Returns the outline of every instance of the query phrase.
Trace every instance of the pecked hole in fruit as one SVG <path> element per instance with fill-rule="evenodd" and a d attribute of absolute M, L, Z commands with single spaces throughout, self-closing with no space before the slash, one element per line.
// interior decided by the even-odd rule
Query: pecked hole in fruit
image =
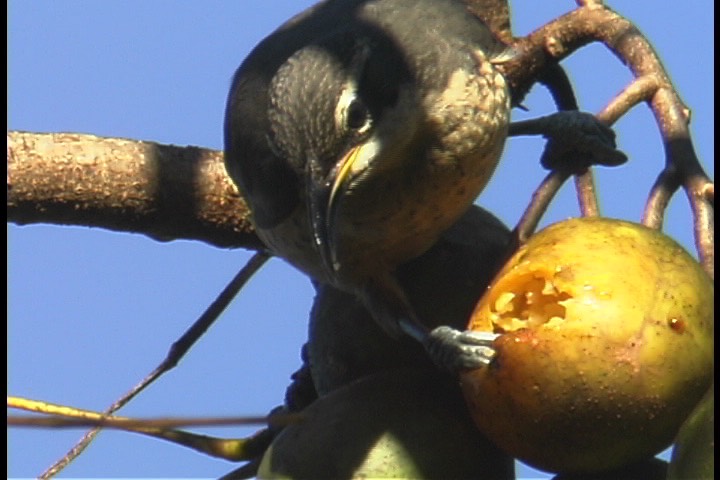
<path fill-rule="evenodd" d="M 543 276 L 541 272 L 531 272 L 512 277 L 505 283 L 504 287 L 494 300 L 490 302 L 491 320 L 495 329 L 499 333 L 508 332 L 540 325 L 553 326 L 561 323 L 565 318 L 567 302 L 572 301 L 572 296 L 566 292 L 560 291 L 550 278 Z"/>

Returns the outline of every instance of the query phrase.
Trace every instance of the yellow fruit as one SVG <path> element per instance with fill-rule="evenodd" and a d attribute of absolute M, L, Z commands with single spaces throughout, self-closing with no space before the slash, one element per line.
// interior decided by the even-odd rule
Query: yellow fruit
<path fill-rule="evenodd" d="M 536 234 L 508 261 L 479 302 L 471 318 L 469 329 L 504 333 L 493 343 L 498 354 L 489 366 L 461 374 L 463 390 L 475 422 L 485 434 L 507 452 L 536 468 L 563 473 L 592 473 L 620 467 L 656 454 L 671 443 L 681 424 L 709 387 L 713 374 L 713 283 L 696 261 L 673 240 L 658 232 L 634 223 L 604 218 L 581 218 L 560 222 Z"/>
<path fill-rule="evenodd" d="M 365 479 L 394 478 L 411 479 L 468 478 L 494 480 L 514 480 L 513 460 L 488 441 L 472 424 L 457 385 L 448 378 L 435 376 L 431 371 L 413 370 L 396 370 L 370 376 L 346 385 L 319 399 L 302 411 L 302 420 L 285 427 L 262 458 L 257 478 L 270 479 Z"/>

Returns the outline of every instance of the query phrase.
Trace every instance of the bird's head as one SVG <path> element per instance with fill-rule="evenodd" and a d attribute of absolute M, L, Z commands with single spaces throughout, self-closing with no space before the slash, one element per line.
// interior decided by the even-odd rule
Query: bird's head
<path fill-rule="evenodd" d="M 405 161 L 408 146 L 412 144 L 421 124 L 422 111 L 411 70 L 392 41 L 370 35 L 358 35 L 354 33 L 327 37 L 324 41 L 309 45 L 297 51 L 281 66 L 270 85 L 270 142 L 276 150 L 276 155 L 287 160 L 304 181 L 304 192 L 315 246 L 330 272 L 338 269 L 333 242 L 335 232 L 336 208 L 344 195 L 351 195 L 355 186 L 371 175 L 379 174 Z"/>
<path fill-rule="evenodd" d="M 467 12 L 464 2 L 449 0 L 333 0 L 321 2 L 277 29 L 254 49 L 236 72 L 228 99 L 225 122 L 225 161 L 227 170 L 250 205 L 258 234 L 272 251 L 314 276 L 348 283 L 376 275 L 422 253 L 459 217 L 484 186 L 498 160 L 507 130 L 509 105 L 505 82 L 491 64 L 505 48 L 485 25 Z"/>

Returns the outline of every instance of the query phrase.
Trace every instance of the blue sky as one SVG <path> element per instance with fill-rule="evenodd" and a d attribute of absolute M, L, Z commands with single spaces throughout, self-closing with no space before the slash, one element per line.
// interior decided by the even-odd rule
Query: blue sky
<path fill-rule="evenodd" d="M 220 149 L 224 103 L 232 73 L 253 46 L 283 21 L 313 2 L 307 0 L 175 2 L 169 0 L 106 2 L 10 0 L 8 10 L 8 129 L 38 132 L 78 132 Z M 140 235 L 107 232 L 99 229 L 8 225 L 8 393 L 101 411 L 159 363 L 170 347 L 249 257 L 249 252 L 222 250 L 189 240 L 160 243 Z M 262 415 L 281 402 L 291 373 L 299 366 L 299 350 L 304 341 L 313 291 L 307 279 L 276 258 L 257 275 L 218 322 L 176 368 L 121 411 L 130 416 Z M 713 178 L 714 84 L 713 2 L 641 2 L 607 2 L 636 23 L 653 42 L 687 105 L 692 109 L 692 131 L 696 149 L 709 174 Z M 90 448 L 63 473 L 68 477 L 217 477 L 233 469 L 235 465 L 137 434 L 111 431 L 102 432 Z M 596 171 L 603 214 L 637 221 L 650 185 L 664 161 L 659 135 L 648 109 L 640 105 L 616 125 L 619 145 L 631 158 L 626 167 Z M 478 201 L 512 226 L 522 212 L 532 189 L 544 175 L 537 162 L 543 143 L 537 139 L 510 139 L 498 173 Z M 630 75 L 614 57 L 600 46 L 586 47 L 565 62 L 584 110 L 596 112 L 629 81 Z M 34 477 L 67 451 L 83 432 L 79 430 L 12 430 L 8 434 L 8 477 Z M 575 6 L 570 0 L 512 1 L 515 34 L 522 35 Z M 669 209 L 665 230 L 690 250 L 693 244 L 687 200 L 678 194 Z M 538 86 L 524 102 L 530 113 L 514 112 L 515 119 L 546 114 L 553 109 L 546 92 Z M 546 221 L 577 215 L 571 189 L 566 186 Z M 225 428 L 203 430 L 210 434 L 232 437 L 247 435 L 255 429 Z M 524 468 L 519 473 L 526 478 L 542 475 Z"/>

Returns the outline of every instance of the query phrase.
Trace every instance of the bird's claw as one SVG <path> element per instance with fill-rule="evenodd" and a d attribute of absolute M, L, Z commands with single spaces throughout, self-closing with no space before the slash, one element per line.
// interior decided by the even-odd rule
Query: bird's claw
<path fill-rule="evenodd" d="M 558 112 L 543 118 L 543 136 L 548 140 L 541 158 L 542 167 L 553 170 L 563 169 L 572 170 L 581 169 L 591 165 L 617 166 L 627 162 L 627 156 L 616 148 L 614 131 L 591 114 L 574 110 Z"/>
<path fill-rule="evenodd" d="M 487 332 L 461 331 L 445 326 L 440 326 L 430 332 L 424 346 L 435 363 L 443 369 L 453 372 L 472 369 L 489 365 L 496 353 L 492 346 L 493 342 L 499 335 Z"/>

